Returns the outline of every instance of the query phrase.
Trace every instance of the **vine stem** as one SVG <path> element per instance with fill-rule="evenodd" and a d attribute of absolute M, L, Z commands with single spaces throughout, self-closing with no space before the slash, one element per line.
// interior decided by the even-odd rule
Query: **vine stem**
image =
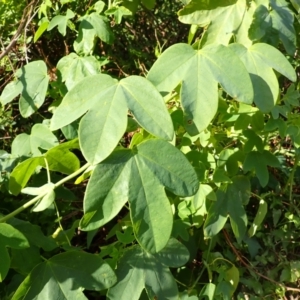
<path fill-rule="evenodd" d="M 211 272 L 209 267 L 209 263 L 208 265 L 207 262 L 209 258 L 210 253 L 212 244 L 212 239 L 210 239 L 206 258 L 206 262 L 204 259 L 203 262 L 205 267 L 203 267 L 199 274 L 194 283 L 189 289 L 189 291 L 192 291 L 194 288 L 198 283 L 203 274 L 204 270 L 207 269 L 209 275 L 209 279 L 211 283 L 211 277 L 210 279 L 211 275 L 210 277 Z"/>
<path fill-rule="evenodd" d="M 240 261 L 246 268 L 251 270 L 256 273 L 259 277 L 263 278 L 279 286 L 287 291 L 298 292 L 299 294 L 300 290 L 300 289 L 287 286 L 270 278 L 259 272 L 246 262 L 243 257 L 242 257 L 238 251 L 234 246 L 231 241 L 227 232 L 224 228 L 223 231 L 226 240 L 229 245 L 232 249 L 235 254 Z"/>
<path fill-rule="evenodd" d="M 287 190 L 289 186 L 289 201 L 292 202 L 292 194 L 293 188 L 294 176 L 299 163 L 300 155 L 298 154 L 296 154 L 295 158 L 294 165 L 290 174 L 287 182 L 284 188 L 283 189 L 283 193 L 287 191 Z"/>
<path fill-rule="evenodd" d="M 47 192 L 45 192 L 41 194 L 32 199 L 14 211 L 7 215 L 1 218 L 0 219 L 0 223 L 4 223 L 5 222 L 11 218 L 15 216 L 24 210 L 37 202 L 47 194 Z M 54 189 L 60 186 L 69 180 L 75 177 L 80 174 L 87 169 L 90 165 L 90 163 L 87 163 L 79 169 L 73 173 L 54 184 Z"/>

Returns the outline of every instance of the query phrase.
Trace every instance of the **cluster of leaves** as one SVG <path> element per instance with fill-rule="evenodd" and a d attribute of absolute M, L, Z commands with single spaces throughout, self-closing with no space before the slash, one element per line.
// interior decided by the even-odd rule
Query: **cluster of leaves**
<path fill-rule="evenodd" d="M 160 4 L 152 0 L 104 2 L 100 1 L 44 0 L 38 7 L 36 25 L 32 38 L 35 44 L 54 35 L 65 42 L 66 48 L 57 53 L 58 59 L 35 59 L 15 71 L 13 78 L 0 93 L 1 106 L 10 108 L 17 102 L 20 115 L 32 125 L 30 132 L 20 130 L 7 150 L 0 152 L 0 185 L 4 200 L 0 204 L 0 295 L 1 299 L 94 299 L 100 297 L 112 299 L 232 299 L 261 299 L 269 295 L 283 298 L 299 292 L 299 247 L 296 242 L 300 236 L 297 198 L 299 193 L 294 184 L 299 182 L 300 139 L 299 100 L 297 73 L 298 62 L 294 54 L 297 48 L 296 30 L 299 7 L 298 1 L 272 0 L 182 1 L 178 15 L 180 21 L 190 27 L 185 43 L 174 43 L 165 49 L 156 36 L 157 45 L 151 45 L 151 52 L 158 57 L 152 66 L 139 61 L 149 56 L 139 55 L 118 76 L 108 66 L 122 50 L 116 41 L 125 31 L 113 28 L 124 24 L 137 36 L 145 34 L 129 24 L 137 15 L 156 14 Z M 148 66 L 137 75 L 135 64 Z M 147 42 L 141 49 L 149 51 Z M 25 210 L 33 205 L 30 214 Z"/>

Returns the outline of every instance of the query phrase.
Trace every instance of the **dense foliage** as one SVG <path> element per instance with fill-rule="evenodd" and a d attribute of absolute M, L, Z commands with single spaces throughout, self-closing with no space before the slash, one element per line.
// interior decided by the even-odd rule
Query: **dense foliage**
<path fill-rule="evenodd" d="M 0 0 L 0 128 L 1 132 L 0 169 L 0 299 L 109 299 L 113 300 L 164 299 L 196 300 L 201 299 L 287 299 L 300 294 L 300 218 L 299 211 L 300 157 L 299 78 L 298 42 L 300 2 L 296 0 L 203 0 L 177 1 L 147 0 L 99 1 L 56 0 L 32 1 Z"/>

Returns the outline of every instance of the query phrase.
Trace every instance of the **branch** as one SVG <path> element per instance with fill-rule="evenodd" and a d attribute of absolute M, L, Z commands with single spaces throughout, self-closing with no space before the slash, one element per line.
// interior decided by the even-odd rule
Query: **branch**
<path fill-rule="evenodd" d="M 8 54 L 15 44 L 21 35 L 21 33 L 24 28 L 27 24 L 28 20 L 29 20 L 34 7 L 38 0 L 33 0 L 32 2 L 28 4 L 28 5 L 24 10 L 20 23 L 19 27 L 18 27 L 17 31 L 10 42 L 6 49 L 0 54 L 0 60 Z"/>
<path fill-rule="evenodd" d="M 45 196 L 48 192 L 49 191 L 47 191 L 37 196 L 20 207 L 14 211 L 5 216 L 1 218 L 0 219 L 0 223 L 4 223 L 5 222 L 11 218 L 18 214 L 27 208 L 36 203 Z M 54 189 L 60 186 L 69 180 L 77 176 L 86 170 L 90 165 L 91 164 L 87 163 L 79 169 L 73 173 L 54 184 Z"/>
<path fill-rule="evenodd" d="M 245 261 L 231 242 L 227 232 L 224 228 L 223 231 L 226 240 L 229 245 L 232 249 L 235 254 L 240 261 L 247 269 L 251 269 L 254 272 L 259 276 L 279 286 L 287 291 L 297 292 L 300 293 L 300 289 L 286 286 L 262 274 L 256 270 Z"/>

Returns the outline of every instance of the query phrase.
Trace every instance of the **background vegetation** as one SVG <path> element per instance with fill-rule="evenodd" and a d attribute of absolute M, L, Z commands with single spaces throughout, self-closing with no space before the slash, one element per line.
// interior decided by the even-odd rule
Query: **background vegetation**
<path fill-rule="evenodd" d="M 0 141 L 1 145 L 0 156 L 0 299 L 11 299 L 291 299 L 300 295 L 300 233 L 299 194 L 300 175 L 299 68 L 298 45 L 300 1 L 295 0 L 161 1 L 148 0 L 98 1 L 57 0 L 31 1 L 0 0 Z M 111 103 L 111 111 L 104 113 L 106 103 Z M 147 109 L 137 107 L 136 101 Z M 116 98 L 110 91 L 115 88 Z"/>

